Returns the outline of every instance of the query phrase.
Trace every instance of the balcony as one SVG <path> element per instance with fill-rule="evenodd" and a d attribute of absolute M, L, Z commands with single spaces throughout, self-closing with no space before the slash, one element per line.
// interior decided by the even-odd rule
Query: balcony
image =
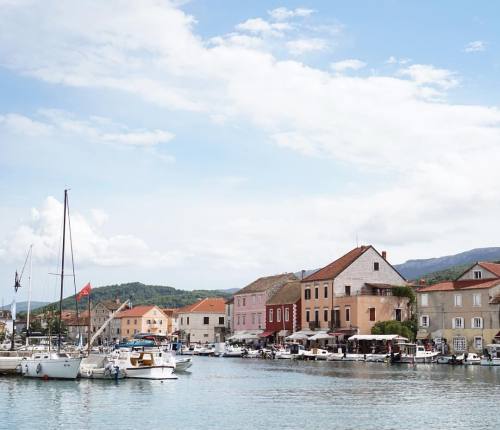
<path fill-rule="evenodd" d="M 320 322 L 318 321 L 311 321 L 307 324 L 309 325 L 309 329 L 313 330 L 321 328 L 320 327 Z"/>

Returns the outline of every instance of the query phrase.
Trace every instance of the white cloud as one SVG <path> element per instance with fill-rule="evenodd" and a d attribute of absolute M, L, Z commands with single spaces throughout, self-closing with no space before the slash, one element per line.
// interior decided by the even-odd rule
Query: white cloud
<path fill-rule="evenodd" d="M 442 88 L 446 90 L 457 86 L 459 82 L 455 73 L 449 70 L 436 68 L 431 65 L 415 64 L 407 68 L 399 71 L 399 75 L 409 77 L 419 85 L 434 85 Z"/>
<path fill-rule="evenodd" d="M 292 40 L 286 43 L 287 49 L 292 55 L 297 56 L 316 51 L 322 51 L 326 49 L 328 45 L 326 40 L 318 38 L 308 38 L 306 39 L 300 39 Z"/>
<path fill-rule="evenodd" d="M 409 63 L 410 61 L 411 63 L 411 59 L 407 58 L 398 58 L 394 56 L 390 56 L 386 61 L 385 63 L 388 64 L 397 64 L 404 65 Z"/>
<path fill-rule="evenodd" d="M 283 32 L 292 28 L 288 23 L 270 23 L 266 21 L 261 18 L 253 18 L 237 25 L 235 29 L 242 31 L 246 31 L 255 34 L 269 35 L 276 36 L 283 36 Z"/>
<path fill-rule="evenodd" d="M 0 127 L 4 126 L 9 132 L 13 132 L 31 137 L 46 136 L 55 134 L 81 137 L 95 142 L 109 144 L 142 147 L 150 147 L 170 141 L 174 137 L 172 133 L 162 130 L 131 130 L 120 124 L 115 124 L 110 119 L 95 116 L 87 119 L 79 119 L 64 111 L 53 109 L 45 109 L 39 111 L 38 115 L 42 120 L 35 120 L 19 114 L 8 114 L 0 117 Z"/>
<path fill-rule="evenodd" d="M 315 12 L 313 9 L 301 8 L 292 9 L 288 9 L 284 7 L 281 7 L 268 11 L 268 14 L 274 19 L 278 21 L 284 21 L 292 18 L 299 17 L 305 17 L 309 16 Z"/>
<path fill-rule="evenodd" d="M 108 217 L 103 211 L 93 209 L 90 219 L 77 212 L 71 212 L 71 221 L 73 244 L 77 264 L 81 266 L 93 265 L 97 266 L 134 267 L 166 267 L 179 264 L 188 255 L 182 255 L 177 251 L 162 253 L 153 250 L 141 239 L 129 234 L 119 234 L 107 236 L 99 230 Z M 0 257 L 5 261 L 20 261 L 30 244 L 34 245 L 34 258 L 37 263 L 57 264 L 59 257 L 63 210 L 63 204 L 53 197 L 48 197 L 40 209 L 32 209 L 32 216 L 30 220 L 19 225 L 0 246 Z"/>
<path fill-rule="evenodd" d="M 366 67 L 366 63 L 357 59 L 347 59 L 337 62 L 335 62 L 331 64 L 331 68 L 335 71 L 340 73 L 345 71 L 348 70 L 358 70 L 363 68 Z"/>
<path fill-rule="evenodd" d="M 477 52 L 481 52 L 486 50 L 486 43 L 483 41 L 477 40 L 479 41 L 474 41 L 469 43 L 465 45 L 464 50 L 464 51 L 468 53 Z"/>

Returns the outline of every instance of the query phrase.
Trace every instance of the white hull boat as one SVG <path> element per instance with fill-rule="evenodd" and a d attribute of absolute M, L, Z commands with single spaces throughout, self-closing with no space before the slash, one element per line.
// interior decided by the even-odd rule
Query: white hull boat
<path fill-rule="evenodd" d="M 242 357 L 243 353 L 244 355 L 244 351 L 242 348 L 236 347 L 226 347 L 223 353 L 222 352 L 222 357 Z"/>
<path fill-rule="evenodd" d="M 481 359 L 480 364 L 484 366 L 500 366 L 500 344 L 490 344 L 486 346 L 486 349 L 485 354 Z"/>
<path fill-rule="evenodd" d="M 185 358 L 176 358 L 175 360 L 176 364 L 175 368 L 175 372 L 183 372 L 188 370 L 192 365 L 192 359 L 191 357 L 187 357 Z"/>
<path fill-rule="evenodd" d="M 322 349 L 316 348 L 314 348 L 309 351 L 305 351 L 301 357 L 307 360 L 327 360 L 329 356 L 333 355 L 329 351 Z"/>
<path fill-rule="evenodd" d="M 363 354 L 349 353 L 344 354 L 342 353 L 331 353 L 329 357 L 328 358 L 329 361 L 365 361 L 365 355 Z"/>
<path fill-rule="evenodd" d="M 468 365 L 479 365 L 481 362 L 481 358 L 478 354 L 474 353 L 469 353 L 464 359 L 463 364 Z"/>
<path fill-rule="evenodd" d="M 114 364 L 125 371 L 127 378 L 160 380 L 169 379 L 177 379 L 177 376 L 173 374 L 176 366 L 176 361 L 170 354 L 159 350 L 127 351 L 120 350 L 114 360 Z"/>
<path fill-rule="evenodd" d="M 80 365 L 80 375 L 82 378 L 95 379 L 106 379 L 110 380 L 123 379 L 126 375 L 125 370 L 116 365 L 105 356 L 91 355 L 83 359 Z"/>
<path fill-rule="evenodd" d="M 78 375 L 82 358 L 72 358 L 64 353 L 35 353 L 31 358 L 23 359 L 21 363 L 21 373 L 27 377 L 49 379 L 76 379 Z"/>

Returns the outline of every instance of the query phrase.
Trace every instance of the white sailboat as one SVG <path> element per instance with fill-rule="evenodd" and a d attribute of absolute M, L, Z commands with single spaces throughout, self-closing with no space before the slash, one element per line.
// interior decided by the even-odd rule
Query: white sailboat
<path fill-rule="evenodd" d="M 62 339 L 61 338 L 61 327 L 62 305 L 64 282 L 65 239 L 66 237 L 66 218 L 68 213 L 68 200 L 67 189 L 64 193 L 63 235 L 62 238 L 62 253 L 61 272 L 60 276 L 61 282 L 60 292 L 59 311 L 58 346 L 57 352 L 36 352 L 31 357 L 23 359 L 21 365 L 21 371 L 24 376 L 28 377 L 50 379 L 54 378 L 59 379 L 76 379 L 78 375 L 82 358 L 80 357 L 71 357 L 66 353 L 61 350 Z"/>

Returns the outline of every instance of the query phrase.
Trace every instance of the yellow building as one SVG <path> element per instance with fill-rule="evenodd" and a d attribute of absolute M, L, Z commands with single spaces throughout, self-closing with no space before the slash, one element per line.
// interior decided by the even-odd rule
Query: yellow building
<path fill-rule="evenodd" d="M 143 306 L 139 306 L 120 312 L 115 319 L 120 319 L 120 332 L 121 338 L 133 338 L 135 334 L 142 333 L 147 333 L 165 336 L 168 334 L 167 323 L 168 318 L 158 306 L 152 305 L 145 305 Z"/>

